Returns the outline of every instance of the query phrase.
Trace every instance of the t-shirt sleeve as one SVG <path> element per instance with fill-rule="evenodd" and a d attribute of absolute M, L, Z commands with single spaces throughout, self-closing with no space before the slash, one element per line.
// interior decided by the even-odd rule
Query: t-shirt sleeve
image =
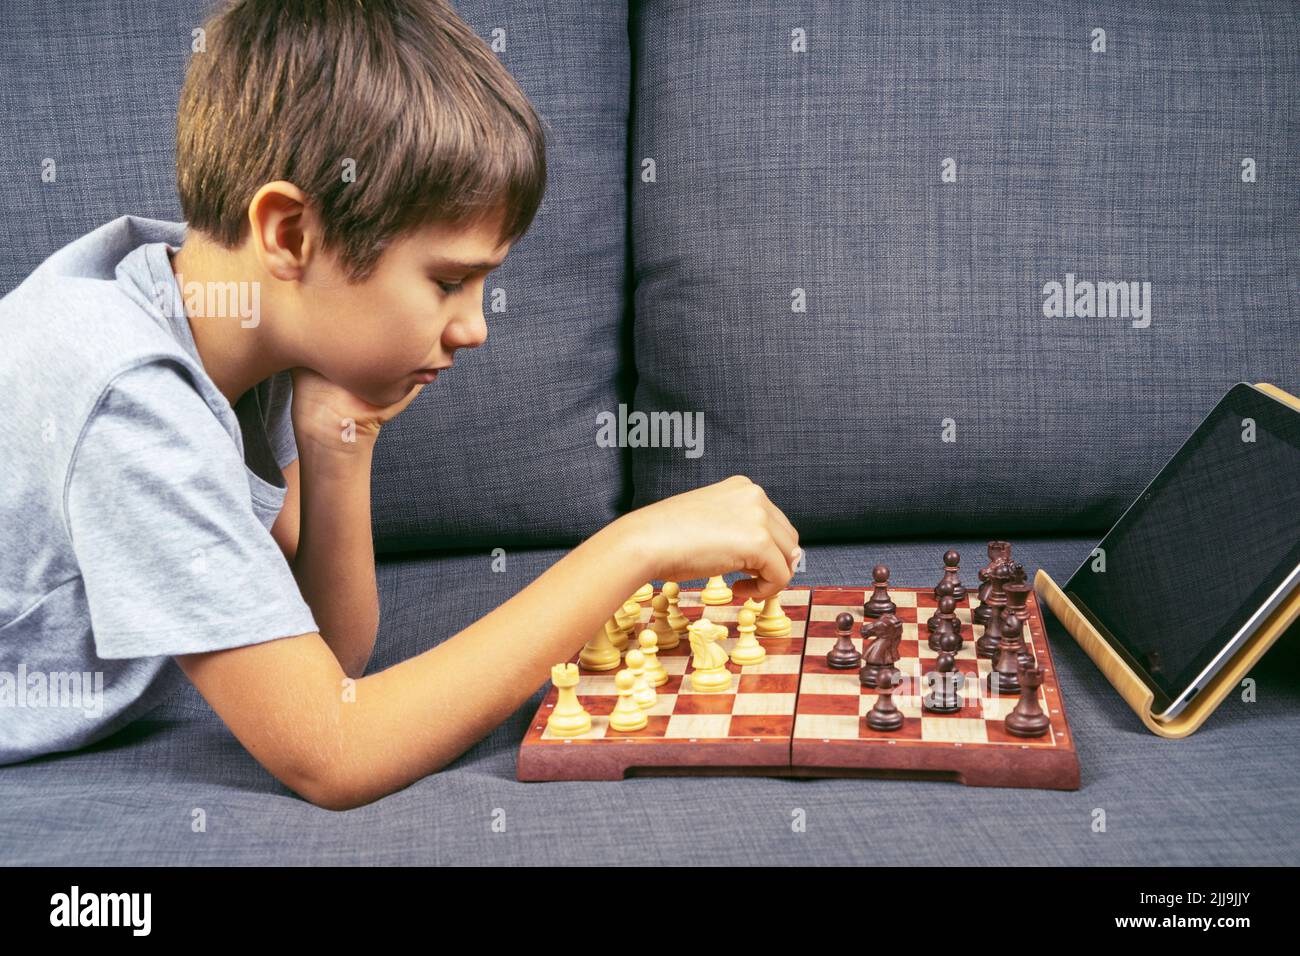
<path fill-rule="evenodd" d="M 265 426 L 267 435 L 275 456 L 278 466 L 282 469 L 298 458 L 295 434 L 293 430 L 291 413 L 292 401 L 292 372 L 286 369 L 272 376 L 269 381 Z"/>
<path fill-rule="evenodd" d="M 245 466 L 234 440 L 178 365 L 158 361 L 121 373 L 106 390 L 87 423 L 71 458 L 66 489 L 66 520 L 83 581 L 97 654 L 106 659 L 170 655 L 228 649 L 318 630 L 284 556 L 252 508 Z"/>

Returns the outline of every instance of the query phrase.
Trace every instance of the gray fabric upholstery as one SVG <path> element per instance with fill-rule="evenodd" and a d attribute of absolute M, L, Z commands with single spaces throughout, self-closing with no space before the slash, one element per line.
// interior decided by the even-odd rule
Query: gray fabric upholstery
<path fill-rule="evenodd" d="M 550 185 L 534 226 L 486 285 L 505 292 L 507 312 L 486 311 L 490 334 L 486 347 L 459 355 L 456 366 L 385 430 L 377 447 L 372 513 L 378 548 L 440 545 L 570 544 L 611 520 L 624 491 L 620 450 L 595 445 L 596 413 L 618 407 L 626 254 L 626 133 L 630 78 L 626 9 L 617 4 L 591 6 L 567 0 L 525 5 L 504 0 L 465 0 L 456 7 L 483 38 L 505 30 L 501 60 L 522 85 L 548 126 Z M 194 30 L 216 4 L 200 0 L 160 4 L 137 0 L 71 0 L 67 3 L 6 3 L 0 6 L 0 114 L 7 121 L 0 142 L 0 222 L 7 240 L 0 244 L 0 295 L 9 291 L 55 248 L 124 213 L 171 220 L 182 218 L 174 189 L 176 104 Z M 42 162 L 55 160 L 56 182 L 42 182 Z"/>
<path fill-rule="evenodd" d="M 758 479 L 804 532 L 850 537 L 897 534 L 1102 528 L 1118 515 L 1232 383 L 1262 380 L 1297 391 L 1296 332 L 1300 303 L 1294 265 L 1300 200 L 1294 156 L 1300 144 L 1292 103 L 1300 72 L 1300 8 L 1288 0 L 1226 6 L 1213 0 L 1092 4 L 1035 0 L 990 4 L 896 0 L 866 5 L 737 0 L 697 3 L 650 0 L 638 6 L 632 184 L 638 409 L 704 413 L 704 455 L 690 459 L 678 448 L 641 448 L 632 455 L 637 502 L 647 502 L 738 470 Z M 1048 318 L 1043 287 L 1076 280 L 1151 282 L 1151 326 L 1134 329 L 1129 318 Z M 1093 28 L 1106 30 L 1106 53 L 1090 51 Z M 1243 183 L 1241 162 L 1255 159 L 1257 182 Z M 940 181 L 946 158 L 956 160 L 956 182 Z M 806 293 L 806 312 L 792 312 L 794 289 Z M 795 30 L 806 31 L 806 52 L 792 52 Z M 956 441 L 943 441 L 944 419 L 952 419 Z"/>
<path fill-rule="evenodd" d="M 723 864 L 1284 864 L 1294 862 L 1294 823 L 1300 808 L 1293 770 L 1300 755 L 1300 697 L 1294 679 L 1300 633 L 1294 632 L 1257 667 L 1258 702 L 1247 705 L 1233 698 L 1198 733 L 1183 741 L 1164 741 L 1147 733 L 1092 664 L 1053 620 L 1049 637 L 1082 766 L 1082 788 L 1076 792 L 981 789 L 935 781 L 738 778 L 633 778 L 617 783 L 520 784 L 514 780 L 516 749 L 541 693 L 451 767 L 371 805 L 341 814 L 320 810 L 290 794 L 253 761 L 188 685 L 141 723 L 88 752 L 45 758 L 0 770 L 0 861 L 11 863 L 112 864 Z M 560 552 L 509 552 L 504 573 L 493 573 L 487 552 L 439 558 L 409 556 L 381 562 L 382 634 L 373 670 L 430 647 L 491 609 L 542 571 Z M 811 547 L 803 584 L 863 581 L 871 564 L 883 559 L 901 584 L 923 584 L 935 578 L 935 559 L 950 543 L 974 557 L 982 541 L 930 541 Z M 1016 539 L 1016 553 L 1029 568 L 1044 567 L 1060 579 L 1071 572 L 1094 539 Z M 807 832 L 791 832 L 792 811 L 806 810 Z M 191 832 L 193 809 L 206 811 L 207 832 Z M 1106 833 L 1090 829 L 1097 808 L 1106 810 Z M 505 832 L 492 832 L 493 813 L 504 810 Z"/>

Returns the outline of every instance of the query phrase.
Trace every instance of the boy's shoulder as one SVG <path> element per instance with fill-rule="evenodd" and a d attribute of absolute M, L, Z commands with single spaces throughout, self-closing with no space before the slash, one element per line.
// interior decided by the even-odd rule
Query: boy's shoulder
<path fill-rule="evenodd" d="M 202 370 L 179 337 L 178 326 L 167 314 L 175 289 L 169 266 L 162 275 L 158 263 L 166 261 L 165 247 L 181 245 L 185 225 L 127 215 L 104 224 L 54 252 L 0 302 L 0 329 L 7 346 L 0 358 L 0 388 L 12 395 L 53 389 L 75 401 L 75 393 L 96 396 L 119 372 L 158 359 L 173 361 L 195 374 Z"/>

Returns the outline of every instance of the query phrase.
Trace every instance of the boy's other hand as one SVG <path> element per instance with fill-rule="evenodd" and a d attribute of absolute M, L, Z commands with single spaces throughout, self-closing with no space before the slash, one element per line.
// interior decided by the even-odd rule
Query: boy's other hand
<path fill-rule="evenodd" d="M 399 401 L 387 406 L 376 406 L 339 386 L 313 370 L 305 367 L 296 367 L 292 369 L 293 395 L 291 415 L 296 438 L 300 445 L 306 440 L 327 449 L 344 446 L 343 434 L 349 420 L 354 424 L 356 440 L 373 444 L 382 426 L 406 408 L 425 386 L 416 385 Z"/>
<path fill-rule="evenodd" d="M 697 579 L 738 570 L 753 576 L 753 580 L 740 580 L 732 587 L 736 596 L 763 600 L 779 592 L 789 582 L 800 553 L 798 532 L 779 508 L 769 500 L 763 489 L 745 476 L 734 476 L 719 482 L 665 499 L 628 514 L 617 520 L 630 537 L 630 547 L 648 559 L 651 578 L 678 581 Z"/>

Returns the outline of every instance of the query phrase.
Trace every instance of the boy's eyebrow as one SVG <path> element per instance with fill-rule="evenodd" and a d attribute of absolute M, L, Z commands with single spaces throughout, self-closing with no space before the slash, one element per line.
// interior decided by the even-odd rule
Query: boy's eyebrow
<path fill-rule="evenodd" d="M 474 263 L 440 257 L 431 260 L 430 264 L 436 267 L 467 271 L 490 270 L 494 269 L 502 264 L 504 258 L 494 261 L 487 261 Z"/>

